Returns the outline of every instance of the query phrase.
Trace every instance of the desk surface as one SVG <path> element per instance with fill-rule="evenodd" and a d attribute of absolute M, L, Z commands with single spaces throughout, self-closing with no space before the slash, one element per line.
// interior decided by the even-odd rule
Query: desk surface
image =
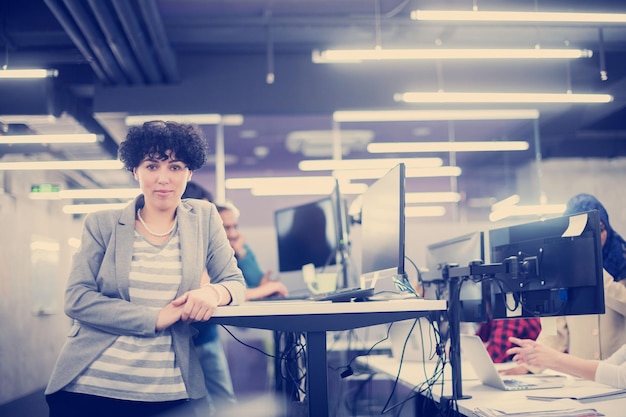
<path fill-rule="evenodd" d="M 458 400 L 459 411 L 464 415 L 473 416 L 473 410 L 477 407 L 490 407 L 497 408 L 501 404 L 519 403 L 521 408 L 525 404 L 540 403 L 544 401 L 535 401 L 527 399 L 526 395 L 540 394 L 545 395 L 556 390 L 549 389 L 543 390 L 503 391 L 483 385 L 479 381 L 471 370 L 471 366 L 463 364 L 462 368 L 463 374 L 463 394 L 471 396 L 471 398 Z M 595 401 L 575 402 L 585 408 L 593 408 L 608 417 L 620 417 L 625 415 L 626 403 L 626 397 L 622 396 L 612 399 L 607 399 Z M 395 377 L 398 372 L 399 362 L 396 358 L 384 356 L 357 357 L 357 362 L 367 366 L 376 371 Z M 424 381 L 425 368 L 433 365 L 419 362 L 404 362 L 402 366 L 400 382 L 412 388 Z M 564 388 L 558 389 L 559 391 L 569 388 L 575 390 L 586 389 L 593 390 L 604 386 L 591 381 L 582 380 L 577 378 L 567 377 Z M 451 396 L 452 386 L 448 375 L 444 384 L 443 395 Z M 436 401 L 440 399 L 441 390 L 436 388 L 431 391 Z"/>
<path fill-rule="evenodd" d="M 396 300 L 349 302 L 338 302 L 298 300 L 280 300 L 247 302 L 237 306 L 225 306 L 217 308 L 211 319 L 214 323 L 273 330 L 306 332 L 317 331 L 337 331 L 369 326 L 414 318 L 427 314 L 432 311 L 441 311 L 447 308 L 446 300 L 402 299 Z"/>

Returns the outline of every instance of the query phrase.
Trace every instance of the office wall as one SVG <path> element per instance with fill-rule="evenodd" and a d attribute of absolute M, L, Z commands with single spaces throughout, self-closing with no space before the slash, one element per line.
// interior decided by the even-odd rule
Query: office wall
<path fill-rule="evenodd" d="M 83 219 L 61 214 L 61 202 L 32 201 L 27 197 L 31 184 L 59 181 L 54 176 L 36 173 L 18 174 L 0 173 L 0 223 L 0 323 L 0 404 L 19 398 L 41 388 L 45 385 L 65 338 L 69 323 L 62 311 L 62 295 L 69 269 L 72 250 L 66 243 L 69 237 L 79 237 Z M 542 162 L 541 186 L 548 198 L 548 202 L 565 202 L 570 196 L 579 192 L 589 192 L 597 196 L 607 207 L 613 228 L 626 236 L 626 195 L 623 191 L 626 174 L 626 158 L 613 160 L 587 159 L 548 160 Z M 283 200 L 246 197 L 241 193 L 236 200 L 242 210 L 241 228 L 256 253 L 262 268 L 277 271 L 277 252 L 271 207 L 290 204 Z M 450 223 L 441 223 L 412 219 L 408 220 L 406 234 L 406 253 L 417 265 L 423 265 L 425 249 L 428 244 L 472 231 L 498 227 L 508 223 L 488 223 L 485 218 L 481 221 L 465 221 Z M 59 243 L 58 268 L 50 268 L 50 281 L 42 281 L 45 277 L 33 277 L 30 255 L 31 240 L 34 235 Z M 538 193 L 537 166 L 529 165 L 518 170 L 516 186 L 524 204 Z M 34 302 L 42 291 L 35 291 L 40 286 L 57 300 L 55 314 L 37 315 L 33 314 Z M 291 287 L 302 287 L 298 273 L 279 274 Z M 360 265 L 357 226 L 353 235 L 353 263 Z M 407 266 L 409 276 L 414 274 L 412 267 Z M 502 190 L 491 190 L 495 196 Z M 259 212 L 261 217 L 250 221 Z"/>
<path fill-rule="evenodd" d="M 69 327 L 69 321 L 63 313 L 62 294 L 68 273 L 72 251 L 67 242 L 70 236 L 79 237 L 80 221 L 61 213 L 60 202 L 33 201 L 27 198 L 31 185 L 59 181 L 54 175 L 44 175 L 37 173 L 0 173 L 0 248 L 0 363 L 0 405 L 37 390 L 45 385 Z M 51 252 L 44 244 L 51 244 Z"/>

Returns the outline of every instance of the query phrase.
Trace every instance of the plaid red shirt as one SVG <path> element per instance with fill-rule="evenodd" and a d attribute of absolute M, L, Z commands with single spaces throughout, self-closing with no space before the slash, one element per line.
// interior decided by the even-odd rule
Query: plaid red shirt
<path fill-rule="evenodd" d="M 516 319 L 502 319 L 492 320 L 481 324 L 476 334 L 485 342 L 488 351 L 494 363 L 500 363 L 509 361 L 513 358 L 505 352 L 514 345 L 507 339 L 511 336 L 527 339 L 535 340 L 538 336 L 541 330 L 540 318 L 532 318 L 524 319 L 518 318 Z"/>

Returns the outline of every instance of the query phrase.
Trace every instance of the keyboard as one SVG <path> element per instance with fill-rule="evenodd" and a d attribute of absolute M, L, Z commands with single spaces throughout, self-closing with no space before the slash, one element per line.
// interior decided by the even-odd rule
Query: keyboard
<path fill-rule="evenodd" d="M 310 296 L 310 294 L 289 295 L 285 296 L 278 293 L 274 293 L 264 298 L 249 300 L 250 301 L 285 301 L 304 300 L 308 300 Z"/>
<path fill-rule="evenodd" d="M 318 301 L 347 302 L 354 300 L 359 301 L 365 300 L 374 295 L 374 288 L 367 288 L 353 287 L 351 288 L 345 288 L 330 292 L 317 294 L 313 295 L 308 298 L 309 300 Z"/>

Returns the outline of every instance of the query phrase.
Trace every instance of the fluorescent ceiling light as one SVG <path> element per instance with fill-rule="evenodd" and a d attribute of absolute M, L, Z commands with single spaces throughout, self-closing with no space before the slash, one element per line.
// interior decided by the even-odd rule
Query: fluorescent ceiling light
<path fill-rule="evenodd" d="M 26 144 L 49 143 L 93 143 L 97 141 L 97 135 L 93 134 L 43 134 L 41 135 L 0 135 L 0 144 Z"/>
<path fill-rule="evenodd" d="M 295 183 L 290 185 L 281 187 L 261 186 L 253 187 L 251 190 L 251 194 L 255 196 L 283 196 L 306 195 L 327 195 L 331 193 L 335 185 L 321 184 L 318 186 L 309 186 L 303 187 L 302 184 Z M 368 186 L 365 184 L 343 184 L 341 187 L 341 193 L 345 195 L 357 194 L 361 194 L 367 190 Z"/>
<path fill-rule="evenodd" d="M 380 153 L 397 152 L 404 153 L 427 152 L 462 152 L 497 151 L 524 151 L 529 149 L 529 144 L 525 141 L 467 141 L 463 142 L 401 142 L 373 143 L 368 145 L 367 150 L 371 153 Z"/>
<path fill-rule="evenodd" d="M 490 206 L 492 211 L 496 211 L 502 208 L 515 205 L 519 203 L 520 201 L 520 197 L 518 194 L 514 194 L 504 199 L 494 203 Z"/>
<path fill-rule="evenodd" d="M 510 205 L 502 207 L 499 209 L 491 212 L 489 216 L 489 221 L 495 222 L 506 218 L 520 216 L 538 216 L 550 214 L 558 215 L 564 213 L 566 206 L 565 204 L 543 204 L 539 205 L 532 205 L 524 206 Z"/>
<path fill-rule="evenodd" d="M 388 60 L 392 61 L 405 60 L 451 60 L 460 59 L 464 60 L 475 59 L 567 59 L 590 58 L 593 54 L 592 50 L 568 49 L 546 49 L 538 48 L 516 49 L 430 49 L 366 49 L 313 51 L 312 59 L 313 63 L 359 63 L 365 61 L 379 61 Z"/>
<path fill-rule="evenodd" d="M 200 114 L 156 114 L 152 115 L 137 115 L 127 116 L 125 120 L 127 126 L 131 126 L 140 125 L 146 122 L 160 120 L 183 123 L 192 123 L 200 125 L 215 125 L 219 124 L 231 126 L 238 126 L 243 124 L 243 116 L 241 115 Z"/>
<path fill-rule="evenodd" d="M 333 114 L 333 120 L 337 122 L 373 122 L 396 121 L 427 121 L 450 120 L 502 120 L 525 119 L 539 119 L 539 111 L 535 109 L 484 109 L 482 110 L 355 110 L 335 111 Z"/>
<path fill-rule="evenodd" d="M 439 177 L 457 177 L 461 175 L 461 168 L 456 166 L 444 166 L 440 167 L 420 168 L 406 168 L 405 177 L 410 178 Z M 333 176 L 342 180 L 365 179 L 375 179 L 383 177 L 388 171 L 388 169 L 364 169 L 360 170 L 353 170 L 333 171 Z"/>
<path fill-rule="evenodd" d="M 225 180 L 225 188 L 230 189 L 274 188 L 309 187 L 314 188 L 318 187 L 322 189 L 328 188 L 329 193 L 335 185 L 335 179 L 330 176 L 296 176 L 294 177 L 265 177 L 243 178 L 231 178 Z"/>
<path fill-rule="evenodd" d="M 118 160 L 87 160 L 83 161 L 31 161 L 9 162 L 0 162 L 0 171 L 40 170 L 111 170 L 124 168 L 122 162 Z"/>
<path fill-rule="evenodd" d="M 405 217 L 409 218 L 410 217 L 440 217 L 445 215 L 446 211 L 445 207 L 441 206 L 428 206 L 424 207 L 416 206 L 405 207 Z"/>
<path fill-rule="evenodd" d="M 537 23 L 574 23 L 597 24 L 622 24 L 626 23 L 626 14 L 620 13 L 595 13 L 579 12 L 575 13 L 563 12 L 489 11 L 477 11 L 429 10 L 415 10 L 410 13 L 411 20 L 430 21 L 452 21 L 475 22 L 493 22 L 500 23 L 504 22 Z"/>
<path fill-rule="evenodd" d="M 456 192 L 409 192 L 405 194 L 405 201 L 407 204 L 414 203 L 455 203 L 461 201 L 461 195 Z"/>
<path fill-rule="evenodd" d="M 38 78 L 55 77 L 59 74 L 57 70 L 41 69 L 2 69 L 0 72 L 0 79 L 11 79 L 34 78 Z"/>
<path fill-rule="evenodd" d="M 78 249 L 80 246 L 81 241 L 78 238 L 70 237 L 67 242 L 68 246 L 74 249 Z"/>
<path fill-rule="evenodd" d="M 99 204 L 89 204 L 67 205 L 63 206 L 62 211 L 66 214 L 86 214 L 102 210 L 109 209 L 122 209 L 128 205 L 127 201 L 123 203 Z"/>
<path fill-rule="evenodd" d="M 118 189 L 87 189 L 65 190 L 46 192 L 31 192 L 28 197 L 33 200 L 50 200 L 73 199 L 132 199 L 141 193 L 140 188 L 120 188 Z"/>
<path fill-rule="evenodd" d="M 388 158 L 384 159 L 330 159 L 308 160 L 299 161 L 298 168 L 302 171 L 346 170 L 361 169 L 390 169 L 402 162 L 408 167 L 434 167 L 441 166 L 444 161 L 440 158 L 408 158 L 404 159 L 398 158 Z"/>
<path fill-rule="evenodd" d="M 613 96 L 609 94 L 540 93 L 471 93 L 449 92 L 406 92 L 393 95 L 396 102 L 419 103 L 593 103 L 608 103 L 613 101 Z"/>

